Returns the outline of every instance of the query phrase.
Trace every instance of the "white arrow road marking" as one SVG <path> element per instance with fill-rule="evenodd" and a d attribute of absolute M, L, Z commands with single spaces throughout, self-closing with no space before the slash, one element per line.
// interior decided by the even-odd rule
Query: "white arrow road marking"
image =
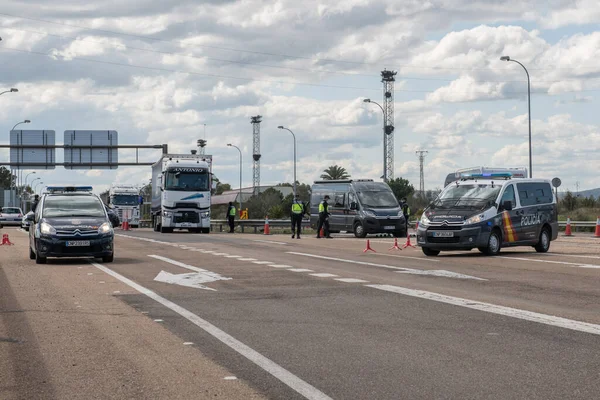
<path fill-rule="evenodd" d="M 197 288 L 214 291 L 217 291 L 201 284 L 211 282 L 222 280 L 230 280 L 233 278 L 224 277 L 217 273 L 213 272 L 186 264 L 164 257 L 156 255 L 148 255 L 150 257 L 164 261 L 180 267 L 194 271 L 196 273 L 177 274 L 173 274 L 163 271 L 160 272 L 154 279 L 155 281 L 179 285 L 188 287 Z"/>
<path fill-rule="evenodd" d="M 170 301 L 150 290 L 119 274 L 103 265 L 91 262 L 91 264 L 102 271 L 126 284 L 136 290 L 175 312 L 217 339 L 227 346 L 246 358 L 282 382 L 296 392 L 310 400 L 333 400 L 327 395 L 273 361 L 269 359 L 235 338 L 204 319 L 177 304 Z"/>

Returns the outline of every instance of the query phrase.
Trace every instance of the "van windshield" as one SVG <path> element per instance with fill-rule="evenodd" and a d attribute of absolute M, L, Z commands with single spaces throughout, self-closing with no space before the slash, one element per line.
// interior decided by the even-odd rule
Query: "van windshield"
<path fill-rule="evenodd" d="M 391 191 L 363 191 L 361 192 L 357 192 L 360 202 L 363 207 L 370 208 L 393 208 L 400 207 L 397 200 Z"/>
<path fill-rule="evenodd" d="M 495 204 L 497 198 L 502 186 L 500 185 L 483 184 L 473 183 L 475 184 L 457 185 L 449 185 L 429 207 L 433 209 L 459 209 L 480 210 L 488 208 Z"/>

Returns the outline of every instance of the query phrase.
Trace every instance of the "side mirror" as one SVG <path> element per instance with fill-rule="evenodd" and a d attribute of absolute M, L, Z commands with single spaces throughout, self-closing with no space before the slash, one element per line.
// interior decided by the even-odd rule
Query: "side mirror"
<path fill-rule="evenodd" d="M 358 204 L 355 202 L 351 202 L 350 207 L 351 210 L 357 210 L 358 208 Z"/>
<path fill-rule="evenodd" d="M 33 222 L 35 218 L 35 214 L 27 214 L 26 216 L 26 220 L 32 222 Z"/>
<path fill-rule="evenodd" d="M 513 209 L 511 201 L 507 200 L 502 203 L 502 209 L 507 211 L 511 211 Z"/>

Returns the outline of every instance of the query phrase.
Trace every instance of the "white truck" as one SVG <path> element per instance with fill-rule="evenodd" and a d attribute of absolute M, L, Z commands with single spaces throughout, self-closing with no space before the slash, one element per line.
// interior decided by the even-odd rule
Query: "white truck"
<path fill-rule="evenodd" d="M 171 233 L 175 229 L 186 229 L 190 232 L 197 233 L 210 233 L 210 217 L 212 174 L 212 155 L 184 154 L 164 154 L 152 167 L 152 199 L 151 208 L 153 229 L 162 233 Z"/>
<path fill-rule="evenodd" d="M 108 193 L 108 204 L 119 217 L 121 221 L 128 221 L 130 226 L 135 227 L 139 227 L 140 215 L 140 188 L 134 185 L 120 184 L 112 184 Z"/>

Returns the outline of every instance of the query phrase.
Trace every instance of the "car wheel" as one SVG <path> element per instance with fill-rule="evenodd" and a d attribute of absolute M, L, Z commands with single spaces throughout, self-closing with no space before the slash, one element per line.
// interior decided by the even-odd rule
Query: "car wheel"
<path fill-rule="evenodd" d="M 363 225 L 361 222 L 356 222 L 354 225 L 354 233 L 355 237 L 360 238 L 365 238 L 366 236 L 367 235 Z"/>
<path fill-rule="evenodd" d="M 439 250 L 429 249 L 431 248 L 422 247 L 422 249 L 423 253 L 427 256 L 435 256 L 439 255 L 440 251 Z"/>
<path fill-rule="evenodd" d="M 492 256 L 496 255 L 500 252 L 501 244 L 501 236 L 499 232 L 500 231 L 496 229 L 491 232 L 490 237 L 489 237 L 487 246 L 485 249 L 484 253 L 487 255 Z"/>
<path fill-rule="evenodd" d="M 41 257 L 38 252 L 37 254 L 36 252 L 35 256 L 36 264 L 46 264 L 47 260 L 47 258 L 45 257 Z"/>
<path fill-rule="evenodd" d="M 29 257 L 31 260 L 35 260 L 36 259 L 36 255 L 33 251 L 31 247 L 29 247 Z"/>
<path fill-rule="evenodd" d="M 537 252 L 544 253 L 548 251 L 550 246 L 550 233 L 548 229 L 544 228 L 541 233 L 540 236 L 538 244 L 534 246 L 534 247 Z"/>
<path fill-rule="evenodd" d="M 114 251 L 113 253 L 107 256 L 103 256 L 102 259 L 103 262 L 106 263 L 112 263 L 114 260 Z"/>

